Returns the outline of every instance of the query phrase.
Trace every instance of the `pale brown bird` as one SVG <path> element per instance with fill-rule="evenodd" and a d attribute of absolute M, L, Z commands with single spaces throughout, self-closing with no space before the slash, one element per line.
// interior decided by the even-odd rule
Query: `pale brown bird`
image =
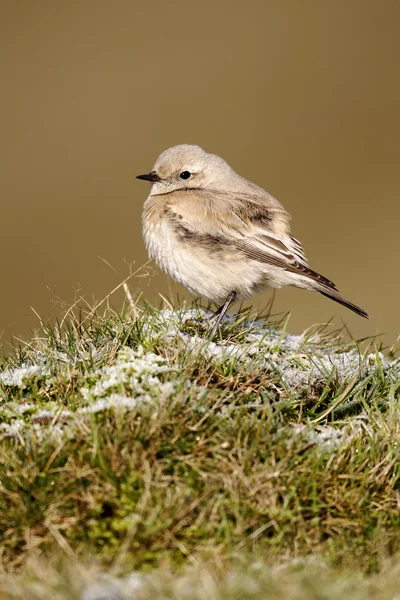
<path fill-rule="evenodd" d="M 343 297 L 332 281 L 309 268 L 302 246 L 290 233 L 290 216 L 277 200 L 261 188 L 237 174 L 221 157 L 208 153 L 194 145 L 179 145 L 168 149 L 159 156 L 151 172 L 136 178 L 152 182 L 151 191 L 144 205 L 143 218 L 143 236 L 149 254 L 164 271 L 194 294 L 206 298 L 220 306 L 211 335 L 215 334 L 221 320 L 233 301 L 246 298 L 260 290 L 290 285 L 321 293 L 341 304 L 363 317 L 368 317 L 366 312 Z"/>

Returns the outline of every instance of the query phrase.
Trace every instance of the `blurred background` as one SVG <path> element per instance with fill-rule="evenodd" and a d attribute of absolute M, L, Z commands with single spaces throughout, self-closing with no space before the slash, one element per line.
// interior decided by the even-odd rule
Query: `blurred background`
<path fill-rule="evenodd" d="M 2 68 L 0 166 L 2 292 L 0 298 L 0 331 L 4 343 L 13 334 L 27 338 L 39 322 L 31 307 L 45 319 L 62 313 L 59 298 L 68 305 L 81 293 L 90 303 L 101 299 L 126 276 L 148 259 L 141 235 L 141 209 L 150 187 L 134 177 L 150 170 L 160 151 L 179 143 L 194 143 L 223 156 L 239 173 L 271 192 L 291 212 L 293 234 L 302 241 L 311 266 L 334 281 L 344 295 L 367 310 L 372 316 L 367 322 L 322 296 L 295 289 L 279 290 L 275 298 L 274 312 L 292 311 L 289 330 L 296 333 L 311 325 L 333 319 L 338 328 L 344 321 L 356 337 L 382 334 L 386 343 L 393 343 L 400 332 L 398 313 L 399 294 L 400 140 L 400 3 L 396 0 L 242 0 L 189 2 L 183 1 L 92 0 L 60 2 L 37 0 L 5 0 L 1 3 L 0 44 Z M 155 268 L 151 279 L 131 279 L 131 291 L 158 303 L 158 292 L 188 300 L 190 296 Z M 269 300 L 269 292 L 253 298 L 253 306 L 264 307 Z"/>

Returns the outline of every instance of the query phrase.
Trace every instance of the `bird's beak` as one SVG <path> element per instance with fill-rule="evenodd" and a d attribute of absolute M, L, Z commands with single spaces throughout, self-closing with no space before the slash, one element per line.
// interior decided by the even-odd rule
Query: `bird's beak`
<path fill-rule="evenodd" d="M 153 171 L 147 174 L 137 176 L 136 179 L 144 180 L 152 182 L 160 182 L 161 180 L 159 176 L 157 175 L 156 171 Z"/>

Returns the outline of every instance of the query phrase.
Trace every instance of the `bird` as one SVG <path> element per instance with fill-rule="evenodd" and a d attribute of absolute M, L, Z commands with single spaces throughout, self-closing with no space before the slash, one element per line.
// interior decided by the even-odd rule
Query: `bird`
<path fill-rule="evenodd" d="M 220 156 L 208 153 L 196 145 L 182 144 L 168 148 L 157 158 L 152 171 L 136 178 L 151 183 L 150 193 L 144 204 L 142 219 L 143 238 L 149 255 L 160 268 L 194 295 L 207 299 L 219 307 L 214 316 L 214 324 L 209 337 L 214 338 L 223 317 L 233 302 L 245 299 L 262 290 L 290 285 L 319 293 L 343 305 L 362 317 L 369 318 L 365 311 L 342 296 L 333 282 L 310 268 L 301 243 L 291 235 L 290 215 L 276 199 L 262 188 L 241 176 Z"/>

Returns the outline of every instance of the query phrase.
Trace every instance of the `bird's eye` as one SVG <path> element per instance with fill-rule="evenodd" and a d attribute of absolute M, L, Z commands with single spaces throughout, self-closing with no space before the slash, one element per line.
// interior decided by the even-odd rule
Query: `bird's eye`
<path fill-rule="evenodd" d="M 182 171 L 184 172 L 180 173 L 180 178 L 186 180 L 190 178 L 191 177 L 191 173 L 188 171 Z"/>

